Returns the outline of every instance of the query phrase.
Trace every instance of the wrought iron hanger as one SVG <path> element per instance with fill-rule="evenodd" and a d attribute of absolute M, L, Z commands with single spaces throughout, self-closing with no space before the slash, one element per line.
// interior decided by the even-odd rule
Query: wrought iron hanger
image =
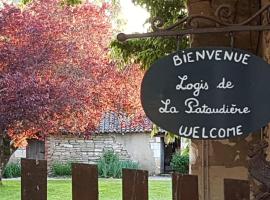
<path fill-rule="evenodd" d="M 160 18 L 156 18 L 151 22 L 153 32 L 145 33 L 139 33 L 129 34 L 121 33 L 117 35 L 117 39 L 123 42 L 129 39 L 141 38 L 156 37 L 182 37 L 186 35 L 200 34 L 215 33 L 229 33 L 251 31 L 263 31 L 270 30 L 270 4 L 263 7 L 257 12 L 254 15 L 240 23 L 232 23 L 228 22 L 228 18 L 233 14 L 232 9 L 229 5 L 223 4 L 217 8 L 215 15 L 216 15 L 216 18 L 207 16 L 199 15 L 192 15 L 184 18 L 180 20 L 176 23 L 168 27 L 163 28 L 165 22 Z M 197 20 L 208 22 L 214 25 L 211 27 L 200 28 Z M 265 17 L 268 23 L 257 25 L 250 24 L 263 17 Z"/>

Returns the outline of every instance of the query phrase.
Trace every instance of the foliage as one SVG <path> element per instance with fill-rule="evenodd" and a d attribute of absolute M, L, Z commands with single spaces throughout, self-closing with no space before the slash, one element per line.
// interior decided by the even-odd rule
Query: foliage
<path fill-rule="evenodd" d="M 183 151 L 181 153 L 182 156 L 189 156 L 189 151 L 190 149 L 188 144 Z"/>
<path fill-rule="evenodd" d="M 170 132 L 165 132 L 164 135 L 164 140 L 165 144 L 170 144 L 175 142 L 179 137 L 178 135 Z M 161 130 L 156 124 L 153 124 L 153 127 L 151 133 L 151 137 L 153 137 L 160 133 L 160 129 Z"/>
<path fill-rule="evenodd" d="M 147 70 L 156 60 L 171 53 L 176 51 L 178 49 L 185 49 L 188 45 L 188 38 L 185 37 L 180 40 L 177 38 L 157 38 L 137 39 L 129 40 L 125 42 L 120 42 L 116 40 L 111 42 L 111 55 L 114 60 L 118 63 L 121 68 L 125 68 L 125 66 L 136 63 L 140 65 L 143 70 Z M 169 0 L 171 1 L 163 0 L 155 0 L 151 1 L 145 0 L 133 0 L 134 4 L 144 7 L 150 14 L 150 18 L 145 21 L 149 23 L 153 19 L 157 17 L 164 20 L 164 27 L 168 27 L 186 16 L 186 0 Z M 165 135 L 166 143 L 173 143 L 178 136 L 173 133 L 166 132 Z M 160 132 L 159 131 L 155 132 L 155 127 L 152 132 L 152 136 Z"/>
<path fill-rule="evenodd" d="M 108 178 L 112 177 L 113 178 L 121 178 L 122 176 L 122 170 L 123 168 L 132 169 L 138 169 L 139 167 L 138 163 L 128 160 L 122 161 L 120 160 L 118 155 L 112 151 L 105 151 L 102 157 L 98 162 L 98 166 L 99 176 L 104 178 Z"/>
<path fill-rule="evenodd" d="M 32 1 L 30 0 L 21 0 L 21 3 L 24 5 Z"/>
<path fill-rule="evenodd" d="M 91 0 L 91 4 L 92 3 L 96 5 L 101 6 L 104 4 L 106 4 L 110 5 L 110 9 L 109 10 L 108 9 L 106 14 L 110 15 L 110 20 L 114 27 L 115 31 L 119 31 L 121 27 L 125 24 L 124 20 L 122 19 L 121 12 L 120 0 L 110 0 L 112 1 L 104 0 Z M 82 4 L 87 0 L 62 0 L 60 4 L 61 5 L 76 6 Z M 32 1 L 33 0 L 21 0 L 20 4 L 25 5 Z"/>
<path fill-rule="evenodd" d="M 112 57 L 116 60 L 123 66 L 127 64 L 134 63 L 140 63 L 143 69 L 148 69 L 153 62 L 159 58 L 173 52 L 177 49 L 177 38 L 147 38 L 149 39 L 144 39 L 130 40 L 123 43 L 119 42 L 116 40 L 111 43 Z M 164 20 L 164 26 L 166 27 L 173 24 L 179 19 L 181 19 L 186 16 L 186 11 L 185 7 L 186 1 L 184 0 L 169 0 L 171 1 L 163 0 L 155 0 L 151 1 L 145 0 L 133 0 L 134 3 L 143 7 L 147 9 L 150 14 L 150 19 L 146 19 L 146 22 L 149 22 L 156 17 L 158 17 Z M 179 49 L 186 48 L 188 40 L 185 38 L 180 42 Z"/>
<path fill-rule="evenodd" d="M 60 3 L 63 5 L 66 5 L 64 4 L 72 6 L 75 5 L 80 4 L 83 2 L 80 0 L 64 0 Z M 21 0 L 21 2 L 24 6 L 25 5 L 31 2 L 33 0 Z"/>
<path fill-rule="evenodd" d="M 176 152 L 172 157 L 171 163 L 170 164 L 173 170 L 182 174 L 188 174 L 189 172 L 189 155 L 187 154 L 182 154 L 182 155 L 178 152 Z"/>
<path fill-rule="evenodd" d="M 135 63 L 141 64 L 141 68 L 145 70 L 149 68 L 151 64 L 152 64 L 158 59 L 166 55 L 175 51 L 176 51 L 177 47 L 177 43 L 175 39 L 168 39 L 152 38 L 149 38 L 145 39 L 140 39 L 130 40 L 126 42 L 123 43 L 116 40 L 112 41 L 111 46 L 111 55 L 122 67 Z M 186 47 L 185 43 L 180 43 L 180 49 L 182 49 Z"/>
<path fill-rule="evenodd" d="M 111 24 L 112 22 L 113 26 L 114 31 L 118 32 L 123 26 L 125 23 L 125 22 L 122 17 L 121 9 L 120 0 L 91 0 L 91 2 L 95 4 L 100 6 L 101 5 L 104 3 L 108 4 L 110 5 L 110 9 L 108 15 L 109 13 Z"/>
<path fill-rule="evenodd" d="M 169 0 L 171 1 L 165 0 L 154 0 L 150 1 L 146 0 L 133 0 L 134 3 L 143 7 L 150 13 L 150 16 L 156 17 L 160 17 L 164 19 L 166 19 L 166 21 L 174 21 L 178 19 L 180 17 L 184 15 L 185 15 L 185 11 L 182 9 L 185 9 L 186 4 L 186 0 Z"/>
<path fill-rule="evenodd" d="M 58 176 L 71 176 L 72 174 L 72 170 L 71 163 L 54 163 L 52 166 L 52 170 L 53 176 L 57 177 Z"/>
<path fill-rule="evenodd" d="M 143 74 L 136 66 L 121 72 L 117 70 L 115 65 L 108 57 L 108 46 L 111 36 L 111 26 L 109 17 L 106 13 L 110 8 L 107 4 L 99 7 L 87 2 L 75 7 L 60 5 L 62 0 L 33 0 L 21 9 L 12 5 L 5 5 L 0 12 L 0 21 L 1 25 L 0 36 L 0 130 L 6 130 L 12 139 L 15 146 L 21 146 L 25 144 L 27 138 L 42 138 L 47 134 L 55 134 L 62 131 L 77 134 L 82 134 L 87 137 L 96 129 L 105 111 L 119 112 L 119 108 L 128 114 L 142 112 L 139 97 L 139 87 Z"/>
<path fill-rule="evenodd" d="M 164 139 L 165 144 L 170 144 L 175 142 L 177 138 L 178 139 L 181 137 L 178 137 L 180 136 L 174 133 L 168 132 L 169 131 L 165 132 Z"/>
<path fill-rule="evenodd" d="M 12 164 L 8 164 L 5 168 L 3 175 L 4 178 L 13 178 L 20 177 L 21 175 L 21 168 L 20 164 L 16 163 L 10 163 Z"/>
<path fill-rule="evenodd" d="M 83 2 L 80 0 L 65 0 L 61 3 L 73 6 L 74 5 L 80 4 Z"/>

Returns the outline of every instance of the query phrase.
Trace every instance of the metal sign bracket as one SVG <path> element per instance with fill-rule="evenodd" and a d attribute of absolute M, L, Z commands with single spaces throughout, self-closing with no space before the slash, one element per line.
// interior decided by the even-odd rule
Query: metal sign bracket
<path fill-rule="evenodd" d="M 232 15 L 232 9 L 228 4 L 223 4 L 217 8 L 215 15 L 216 15 L 216 18 L 202 15 L 192 15 L 179 20 L 178 22 L 168 27 L 163 27 L 165 23 L 162 19 L 158 18 L 153 19 L 151 25 L 154 32 L 127 34 L 121 33 L 117 35 L 117 39 L 123 42 L 129 39 L 156 37 L 176 37 L 180 38 L 187 35 L 201 34 L 218 33 L 227 33 L 231 34 L 236 32 L 257 31 L 265 31 L 270 30 L 270 4 L 263 7 L 257 12 L 254 15 L 240 23 L 234 23 L 230 22 L 230 18 Z M 199 21 L 203 21 L 209 24 L 209 27 L 199 27 Z M 267 21 L 263 24 L 260 22 L 263 17 Z"/>

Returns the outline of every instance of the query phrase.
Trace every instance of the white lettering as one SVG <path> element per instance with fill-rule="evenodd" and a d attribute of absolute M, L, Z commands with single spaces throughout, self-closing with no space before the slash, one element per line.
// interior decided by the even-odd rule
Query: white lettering
<path fill-rule="evenodd" d="M 208 131 L 206 127 L 195 126 L 197 127 L 190 127 L 182 125 L 179 128 L 179 135 L 185 137 L 190 137 L 196 139 L 219 139 L 228 138 L 234 136 L 238 136 L 243 134 L 242 127 L 242 125 L 235 126 L 235 127 L 222 128 L 218 128 L 212 127 L 214 128 L 209 128 L 209 130 Z M 209 133 L 209 135 L 205 134 L 208 133 Z M 201 136 L 200 134 L 201 132 Z"/>
<path fill-rule="evenodd" d="M 211 54 L 207 49 L 206 53 L 207 55 L 209 60 L 212 60 L 213 56 L 214 58 L 215 51 L 211 51 Z"/>
<path fill-rule="evenodd" d="M 185 113 L 192 114 L 232 114 L 246 114 L 251 113 L 250 109 L 247 107 L 242 108 L 236 107 L 238 106 L 234 104 L 228 105 L 223 104 L 221 107 L 217 108 L 212 108 L 205 104 L 201 105 L 200 106 L 199 100 L 198 100 L 195 98 L 189 98 L 185 100 L 185 106 L 187 107 L 185 111 Z"/>
<path fill-rule="evenodd" d="M 185 63 L 192 63 L 197 62 L 203 60 L 212 60 L 214 59 L 216 61 L 228 61 L 232 62 L 241 63 L 245 65 L 248 65 L 248 61 L 251 56 L 252 55 L 242 53 L 237 51 L 228 51 L 219 49 L 217 50 L 198 50 L 195 52 L 188 52 L 182 51 L 182 53 L 177 55 L 174 55 L 173 57 L 173 61 L 175 66 L 179 66 Z"/>
<path fill-rule="evenodd" d="M 199 137 L 198 132 L 199 134 L 198 129 L 200 129 L 200 127 L 194 127 L 193 130 L 193 138 L 195 138 L 199 139 Z"/>
<path fill-rule="evenodd" d="M 218 137 L 221 138 L 225 138 L 226 136 L 226 130 L 222 128 L 218 130 Z"/>
<path fill-rule="evenodd" d="M 232 82 L 230 81 L 226 81 L 225 77 L 224 79 L 223 77 L 222 82 L 219 83 L 217 87 L 217 88 L 222 89 L 230 89 L 234 88 L 234 86 Z"/>
<path fill-rule="evenodd" d="M 199 61 L 200 59 L 203 60 L 205 59 L 205 51 L 204 50 L 201 52 L 196 51 L 196 60 Z"/>
<path fill-rule="evenodd" d="M 176 54 L 173 58 L 175 67 L 176 66 L 180 66 L 182 63 L 182 59 L 179 59 L 181 58 L 177 55 Z"/>
<path fill-rule="evenodd" d="M 194 96 L 199 96 L 202 89 L 203 90 L 208 90 L 209 88 L 208 83 L 203 81 L 202 79 L 200 82 L 194 83 L 185 83 L 186 80 L 188 80 L 188 76 L 186 75 L 182 76 L 178 76 L 179 80 L 180 78 L 180 83 L 176 85 L 176 90 L 194 90 L 193 93 Z"/>
<path fill-rule="evenodd" d="M 238 55 L 237 51 L 234 56 L 234 61 L 237 62 L 237 63 L 242 61 L 243 55 L 244 54 L 240 54 Z M 237 58 L 237 56 L 238 56 L 238 57 Z"/>
<path fill-rule="evenodd" d="M 178 111 L 177 111 L 176 107 L 169 107 L 171 103 L 171 100 L 169 99 L 165 100 L 167 101 L 162 101 L 161 99 L 161 103 L 162 103 L 164 107 L 160 107 L 159 110 L 160 113 L 165 114 L 163 113 L 168 114 L 176 114 L 180 112 Z"/>
<path fill-rule="evenodd" d="M 243 134 L 242 127 L 242 125 L 238 125 L 240 126 L 237 126 L 237 134 L 238 136 Z"/>
<path fill-rule="evenodd" d="M 242 62 L 243 64 L 248 65 L 247 60 L 248 62 L 248 60 L 251 56 L 249 54 L 245 54 Z"/>
<path fill-rule="evenodd" d="M 221 60 L 220 55 L 222 52 L 222 50 L 217 50 L 215 53 L 215 60 L 220 61 Z"/>
<path fill-rule="evenodd" d="M 232 52 L 230 52 L 230 55 L 228 51 L 225 51 L 224 58 L 224 60 L 227 60 L 232 61 L 234 53 Z"/>
<path fill-rule="evenodd" d="M 210 137 L 213 138 L 217 138 L 217 135 L 213 135 L 213 132 L 217 130 L 216 128 L 212 128 L 210 131 Z"/>
<path fill-rule="evenodd" d="M 195 60 L 194 61 L 192 57 L 193 53 L 194 52 L 190 52 L 187 54 L 188 62 L 192 63 L 196 61 Z"/>

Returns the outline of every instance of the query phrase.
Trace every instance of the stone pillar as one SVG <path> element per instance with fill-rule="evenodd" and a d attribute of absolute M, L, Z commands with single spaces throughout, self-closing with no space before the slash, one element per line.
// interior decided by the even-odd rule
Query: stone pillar
<path fill-rule="evenodd" d="M 262 56 L 266 62 L 270 63 L 270 31 L 265 31 L 262 33 L 261 44 L 261 52 Z M 269 144 L 270 144 L 270 126 L 270 122 L 265 128 L 264 133 L 266 137 L 265 138 L 266 142 L 267 140 Z M 270 4 L 270 0 L 261 0 L 261 5 L 262 7 L 268 4 Z M 270 145 L 269 146 L 267 150 L 267 159 L 269 162 L 270 158 Z M 264 24 L 268 23 L 267 21 L 267 17 L 265 14 L 262 20 L 262 24 Z"/>
<path fill-rule="evenodd" d="M 248 179 L 247 162 L 247 151 L 249 146 L 260 139 L 260 131 L 245 138 L 236 138 L 228 140 L 218 141 L 205 141 L 193 140 L 191 146 L 191 154 L 190 158 L 191 164 L 191 173 L 199 176 L 199 188 L 200 200 L 219 200 L 224 199 L 224 191 L 223 182 L 224 178 L 243 179 Z M 188 0 L 188 9 L 189 15 L 204 15 L 218 19 L 216 11 L 219 6 L 224 5 L 231 7 L 232 11 L 231 15 L 227 15 L 224 19 L 228 23 L 238 23 L 243 21 L 259 10 L 260 6 L 260 0 Z M 192 36 L 192 47 L 226 46 L 230 46 L 230 35 L 221 33 L 223 34 L 212 34 L 196 35 Z M 254 32 L 244 32 L 235 34 L 234 35 L 234 47 L 244 49 L 253 53 L 258 54 L 259 34 Z M 212 27 L 216 24 L 203 20 L 196 21 L 199 27 Z M 226 12 L 222 14 L 230 14 Z"/>
<path fill-rule="evenodd" d="M 262 51 L 262 56 L 269 64 L 270 62 L 270 33 L 269 31 L 265 31 L 264 33 L 263 31 L 261 43 L 262 50 L 261 53 Z M 261 6 L 264 6 L 270 3 L 270 0 L 261 0 Z M 262 24 L 266 24 L 267 23 L 267 19 L 265 15 L 264 18 L 262 20 Z"/>

